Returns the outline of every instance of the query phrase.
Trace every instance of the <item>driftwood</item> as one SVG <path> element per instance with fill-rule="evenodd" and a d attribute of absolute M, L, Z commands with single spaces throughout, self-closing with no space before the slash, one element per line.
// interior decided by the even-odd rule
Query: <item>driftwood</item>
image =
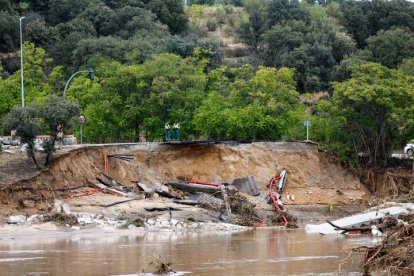
<path fill-rule="evenodd" d="M 326 222 L 335 228 L 335 230 L 342 230 L 341 234 L 344 234 L 351 231 L 360 231 L 362 233 L 371 232 L 371 227 L 341 227 L 334 224 L 331 221 L 327 220 Z"/>
<path fill-rule="evenodd" d="M 158 211 L 182 211 L 182 209 L 171 207 L 145 207 L 144 209 L 147 211 L 151 212 Z"/>
<path fill-rule="evenodd" d="M 102 206 L 105 207 L 109 207 L 124 203 L 129 202 L 134 200 L 138 200 L 134 198 L 132 199 L 131 199 L 120 201 L 114 202 L 110 204 Z"/>
<path fill-rule="evenodd" d="M 169 185 L 174 188 L 187 191 L 193 193 L 198 192 L 211 194 L 215 193 L 220 192 L 220 188 L 218 187 L 208 185 L 194 184 L 189 184 L 183 181 L 175 181 L 171 180 L 165 184 Z"/>
<path fill-rule="evenodd" d="M 178 204 L 189 205 L 193 206 L 201 204 L 200 203 L 200 201 L 196 200 L 184 200 L 174 199 L 173 202 Z"/>

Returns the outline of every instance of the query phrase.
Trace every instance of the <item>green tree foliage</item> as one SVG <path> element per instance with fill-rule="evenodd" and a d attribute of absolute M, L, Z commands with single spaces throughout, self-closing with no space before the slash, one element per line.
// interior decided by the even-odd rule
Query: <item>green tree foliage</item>
<path fill-rule="evenodd" d="M 260 54 L 260 49 L 262 46 L 263 37 L 262 37 L 264 33 L 267 29 L 267 24 L 265 14 L 260 10 L 252 10 L 249 14 L 249 18 L 247 22 L 243 22 L 240 26 L 239 31 L 238 29 L 239 36 L 243 42 L 247 44 L 255 55 Z"/>
<path fill-rule="evenodd" d="M 305 44 L 282 56 L 282 64 L 288 67 L 295 68 L 295 77 L 299 91 L 315 91 L 326 90 L 331 79 L 331 72 L 335 64 L 335 61 L 332 55 L 332 48 L 317 44 L 313 45 Z"/>
<path fill-rule="evenodd" d="M 13 12 L 1 11 L 0 9 L 0 51 L 5 52 L 13 50 L 18 45 L 19 37 L 19 16 Z"/>
<path fill-rule="evenodd" d="M 269 21 L 269 27 L 282 22 L 289 20 L 300 20 L 304 21 L 308 23 L 310 22 L 310 14 L 301 8 L 299 1 L 295 0 L 269 0 L 267 8 L 268 15 L 267 17 Z"/>
<path fill-rule="evenodd" d="M 48 26 L 43 19 L 36 19 L 28 23 L 27 23 L 24 30 L 27 35 L 25 35 L 25 40 L 35 44 L 40 47 L 45 48 L 57 42 L 59 37 L 58 30 L 54 27 Z"/>
<path fill-rule="evenodd" d="M 80 14 L 85 10 L 88 5 L 96 5 L 98 1 L 91 1 L 93 2 L 78 0 L 50 0 L 48 4 L 48 8 L 47 13 L 45 13 L 46 17 L 46 21 L 52 25 L 55 25 L 60 23 L 69 21 L 75 18 L 79 14 Z"/>
<path fill-rule="evenodd" d="M 0 101 L 0 119 L 4 117 L 14 106 L 19 104 L 20 102 L 20 95 L 21 91 L 20 86 L 16 79 L 9 78 L 5 80 L 0 78 L 0 96 L 1 94 Z"/>
<path fill-rule="evenodd" d="M 354 150 L 354 156 L 356 157 L 361 154 L 366 158 L 366 165 L 371 166 L 383 166 L 387 165 L 395 145 L 407 138 L 406 135 L 413 133 L 414 119 L 414 93 L 413 78 L 402 74 L 401 72 L 387 68 L 378 64 L 371 63 L 367 63 L 354 68 L 352 78 L 347 81 L 335 84 L 332 105 L 332 111 L 331 116 L 343 118 L 344 124 L 341 131 L 348 134 L 352 139 L 348 140 L 341 140 L 345 147 L 352 147 Z"/>
<path fill-rule="evenodd" d="M 22 143 L 27 143 L 26 151 L 28 155 L 28 157 L 32 159 L 37 167 L 39 167 L 37 160 L 35 156 L 35 140 L 36 136 L 40 133 L 41 129 L 41 125 L 37 115 L 38 115 L 38 107 L 34 105 L 29 106 L 24 108 L 20 107 L 16 107 L 11 110 L 4 119 L 4 126 L 9 132 L 12 128 L 16 130 L 16 135 L 20 137 Z"/>
<path fill-rule="evenodd" d="M 232 78 L 225 77 L 226 69 L 224 68 L 210 72 L 210 81 L 209 87 L 212 89 L 207 98 L 199 108 L 194 118 L 195 125 L 202 135 L 209 138 L 216 139 L 245 140 L 252 140 L 263 139 L 267 140 L 280 139 L 285 131 L 285 126 L 284 122 L 289 116 L 289 111 L 298 109 L 300 106 L 297 93 L 294 89 L 295 83 L 293 79 L 293 73 L 290 69 L 283 68 L 278 71 L 270 68 L 261 68 L 254 74 L 251 67 L 247 66 L 237 69 L 231 69 Z"/>
<path fill-rule="evenodd" d="M 409 76 L 413 76 L 414 78 L 414 58 L 404 59 L 403 61 L 399 67 L 399 70 L 405 74 Z"/>
<path fill-rule="evenodd" d="M 279 67 L 282 66 L 282 61 L 281 59 L 282 55 L 288 53 L 296 48 L 301 46 L 305 41 L 305 35 L 310 31 L 305 22 L 301 21 L 293 20 L 281 24 L 275 25 L 268 31 L 264 35 L 264 39 L 266 43 L 267 47 L 266 60 L 266 64 Z"/>
<path fill-rule="evenodd" d="M 58 138 L 58 133 L 65 131 L 72 127 L 72 121 L 75 115 L 79 115 L 80 109 L 78 104 L 66 101 L 61 97 L 56 96 L 52 95 L 52 96 L 47 97 L 43 105 L 40 106 L 40 110 L 39 115 L 42 119 L 48 130 L 48 134 L 51 136 L 50 140 L 43 143 L 46 155 L 45 166 L 48 166 L 53 152 L 55 151 L 55 144 Z"/>
<path fill-rule="evenodd" d="M 367 43 L 367 48 L 372 54 L 372 60 L 375 62 L 380 63 L 390 68 L 396 68 L 403 60 L 407 58 L 414 57 L 414 37 L 412 34 L 405 31 L 401 29 L 395 29 L 391 30 L 381 30 L 374 36 L 369 37 L 366 41 Z"/>
<path fill-rule="evenodd" d="M 187 29 L 188 19 L 184 13 L 183 4 L 183 0 L 150 0 L 148 4 L 147 4 L 150 9 L 153 13 L 157 14 L 158 19 L 164 24 L 168 25 L 169 29 L 172 34 L 178 34 L 183 32 Z"/>
<path fill-rule="evenodd" d="M 413 3 L 406 1 L 390 1 L 382 0 L 370 1 L 366 0 L 362 1 L 353 1 L 342 1 L 340 8 L 340 19 L 347 32 L 351 34 L 359 47 L 364 47 L 368 37 L 374 35 L 381 30 L 387 30 L 393 27 L 409 28 L 412 32 L 414 29 L 414 12 Z"/>

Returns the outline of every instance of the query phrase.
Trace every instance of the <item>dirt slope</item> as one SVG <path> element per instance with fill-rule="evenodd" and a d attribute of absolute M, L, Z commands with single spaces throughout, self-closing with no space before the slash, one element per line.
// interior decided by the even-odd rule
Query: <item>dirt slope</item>
<path fill-rule="evenodd" d="M 284 195 L 294 195 L 294 200 L 285 199 L 285 204 L 296 204 L 347 205 L 363 201 L 369 194 L 356 176 L 336 162 L 332 156 L 318 150 L 317 145 L 306 143 L 298 143 L 282 142 L 264 143 L 232 144 L 192 145 L 147 143 L 118 146 L 85 146 L 70 150 L 53 161 L 50 168 L 32 179 L 22 180 L 3 188 L 0 192 L 1 214 L 5 215 L 24 210 L 28 213 L 46 210 L 47 204 L 56 197 L 60 197 L 59 189 L 86 185 L 90 182 L 96 182 L 95 178 L 99 171 L 104 171 L 104 155 L 116 153 L 127 153 L 135 155 L 132 163 L 114 159 L 109 160 L 109 174 L 120 181 L 133 187 L 132 180 L 138 180 L 143 183 L 161 183 L 171 179 L 194 180 L 214 182 L 224 182 L 240 177 L 250 175 L 254 176 L 263 191 L 267 190 L 266 185 L 270 179 L 284 169 L 289 173 L 286 189 Z"/>

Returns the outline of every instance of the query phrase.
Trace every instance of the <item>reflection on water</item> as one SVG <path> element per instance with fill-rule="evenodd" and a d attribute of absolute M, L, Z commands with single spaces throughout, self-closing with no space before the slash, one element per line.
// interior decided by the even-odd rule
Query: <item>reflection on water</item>
<path fill-rule="evenodd" d="M 29 273 L 35 275 L 45 274 L 54 275 L 123 275 L 139 273 L 158 253 L 165 260 L 173 263 L 172 268 L 177 271 L 184 271 L 189 272 L 193 275 L 312 275 L 331 274 L 336 271 L 341 260 L 347 256 L 346 249 L 350 247 L 371 244 L 373 240 L 369 237 L 353 237 L 309 235 L 300 230 L 287 230 L 262 229 L 234 234 L 221 234 L 211 235 L 190 233 L 177 235 L 173 233 L 151 233 L 144 236 L 107 236 L 101 237 L 98 231 L 96 236 L 55 238 L 31 241 L 0 241 L 0 275 L 20 275 Z M 348 275 L 352 272 L 359 272 L 357 256 L 342 265 L 342 271 Z"/>

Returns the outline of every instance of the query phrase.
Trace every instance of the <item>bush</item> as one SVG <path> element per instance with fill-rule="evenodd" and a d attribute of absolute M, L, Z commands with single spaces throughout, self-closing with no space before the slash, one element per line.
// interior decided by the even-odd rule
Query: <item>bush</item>
<path fill-rule="evenodd" d="M 206 25 L 207 25 L 207 29 L 210 31 L 215 31 L 217 29 L 218 25 L 217 21 L 213 19 L 208 19 Z"/>

